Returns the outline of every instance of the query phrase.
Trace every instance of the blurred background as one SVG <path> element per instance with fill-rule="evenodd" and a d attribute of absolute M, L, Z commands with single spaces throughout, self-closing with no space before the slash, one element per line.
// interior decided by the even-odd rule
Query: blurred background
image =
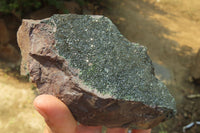
<path fill-rule="evenodd" d="M 5 133 L 42 133 L 44 125 L 43 120 L 33 108 L 32 102 L 36 94 L 36 87 L 30 83 L 27 77 L 20 76 L 20 63 L 21 57 L 16 38 L 16 33 L 23 19 L 42 19 L 58 13 L 95 14 L 104 15 L 110 18 L 117 26 L 122 34 L 132 42 L 136 42 L 148 48 L 148 53 L 154 64 L 156 76 L 165 83 L 176 100 L 178 112 L 175 118 L 160 124 L 152 130 L 153 133 L 181 133 L 185 127 L 187 133 L 200 133 L 200 125 L 196 124 L 187 128 L 185 126 L 193 122 L 200 121 L 200 0 L 0 0 L 0 96 L 0 132 Z"/>

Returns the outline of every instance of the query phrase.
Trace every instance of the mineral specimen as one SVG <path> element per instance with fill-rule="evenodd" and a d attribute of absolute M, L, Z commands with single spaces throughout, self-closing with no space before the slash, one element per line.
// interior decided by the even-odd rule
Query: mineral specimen
<path fill-rule="evenodd" d="M 68 106 L 76 120 L 83 124 L 92 126 L 103 125 L 109 127 L 140 128 L 145 129 L 153 127 L 159 123 L 173 116 L 176 112 L 174 99 L 170 94 L 164 84 L 155 78 L 151 60 L 148 56 L 146 47 L 130 42 L 122 36 L 114 24 L 107 18 L 103 16 L 79 15 L 68 14 L 66 15 L 55 15 L 50 18 L 42 20 L 24 20 L 18 31 L 18 43 L 21 50 L 22 56 L 21 73 L 25 75 L 29 74 L 32 81 L 36 83 L 39 90 L 40 94 L 50 94 L 56 96 Z"/>

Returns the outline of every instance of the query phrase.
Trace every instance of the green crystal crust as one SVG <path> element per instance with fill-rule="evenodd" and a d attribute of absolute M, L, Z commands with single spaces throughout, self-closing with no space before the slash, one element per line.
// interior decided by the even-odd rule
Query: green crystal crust
<path fill-rule="evenodd" d="M 55 46 L 57 50 L 59 55 L 64 57 L 69 63 L 70 67 L 78 69 L 80 71 L 78 75 L 81 80 L 92 89 L 95 89 L 99 92 L 104 95 L 106 94 L 111 96 L 113 98 L 125 100 L 135 101 L 139 101 L 151 106 L 165 107 L 175 110 L 175 102 L 173 97 L 169 93 L 166 87 L 163 83 L 159 81 L 155 78 L 151 60 L 150 59 L 147 54 L 147 51 L 145 47 L 135 43 L 132 43 L 122 36 L 116 27 L 108 18 L 102 16 L 76 15 L 68 14 L 66 15 L 54 15 L 46 22 L 56 27 L 55 34 L 55 38 L 56 42 Z"/>

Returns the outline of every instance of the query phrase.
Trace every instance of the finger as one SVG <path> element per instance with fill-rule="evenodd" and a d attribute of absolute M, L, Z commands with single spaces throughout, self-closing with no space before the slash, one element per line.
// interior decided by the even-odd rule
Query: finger
<path fill-rule="evenodd" d="M 67 133 L 65 132 L 71 133 L 75 133 L 75 131 L 77 124 L 72 115 L 70 111 L 65 104 L 60 101 L 60 100 L 53 96 L 49 95 L 41 95 L 37 97 L 36 98 L 34 101 L 34 105 L 36 109 L 44 118 L 47 124 L 53 133 Z"/>
<path fill-rule="evenodd" d="M 126 133 L 127 131 L 127 129 L 119 128 L 108 128 L 106 133 Z"/>
<path fill-rule="evenodd" d="M 133 131 L 132 129 L 132 133 L 151 133 L 151 129 L 145 130 L 134 129 Z"/>
<path fill-rule="evenodd" d="M 79 124 L 81 125 L 78 125 L 76 132 L 77 133 L 101 133 L 102 131 L 102 127 L 100 126 L 93 127 L 91 126 L 86 126 Z"/>

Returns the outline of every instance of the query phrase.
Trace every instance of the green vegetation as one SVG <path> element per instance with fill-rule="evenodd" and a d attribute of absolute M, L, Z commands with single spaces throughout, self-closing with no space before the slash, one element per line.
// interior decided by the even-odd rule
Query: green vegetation
<path fill-rule="evenodd" d="M 64 0 L 1 0 L 0 3 L 0 12 L 2 13 L 9 14 L 13 14 L 18 17 L 19 17 L 19 18 L 25 14 L 38 9 L 43 7 L 49 5 L 53 6 L 60 10 L 64 13 L 67 13 L 67 10 L 64 9 L 64 3 L 63 5 Z"/>
<path fill-rule="evenodd" d="M 28 0 L 30 1 L 24 0 L 1 0 L 0 3 L 0 12 L 8 14 L 10 13 L 15 15 L 16 16 L 20 17 L 21 16 L 26 12 L 40 8 L 42 4 L 41 5 L 41 1 L 37 0 Z"/>
<path fill-rule="evenodd" d="M 21 18 L 28 13 L 29 13 L 36 10 L 46 6 L 53 6 L 57 9 L 63 13 L 68 13 L 68 12 L 64 5 L 65 5 L 64 2 L 67 1 L 73 1 L 71 0 L 0 0 L 0 13 L 7 14 L 12 14 L 18 17 L 19 18 Z M 82 7 L 88 4 L 89 3 L 93 3 L 95 5 L 100 5 L 100 4 L 102 0 L 73 0 Z"/>

